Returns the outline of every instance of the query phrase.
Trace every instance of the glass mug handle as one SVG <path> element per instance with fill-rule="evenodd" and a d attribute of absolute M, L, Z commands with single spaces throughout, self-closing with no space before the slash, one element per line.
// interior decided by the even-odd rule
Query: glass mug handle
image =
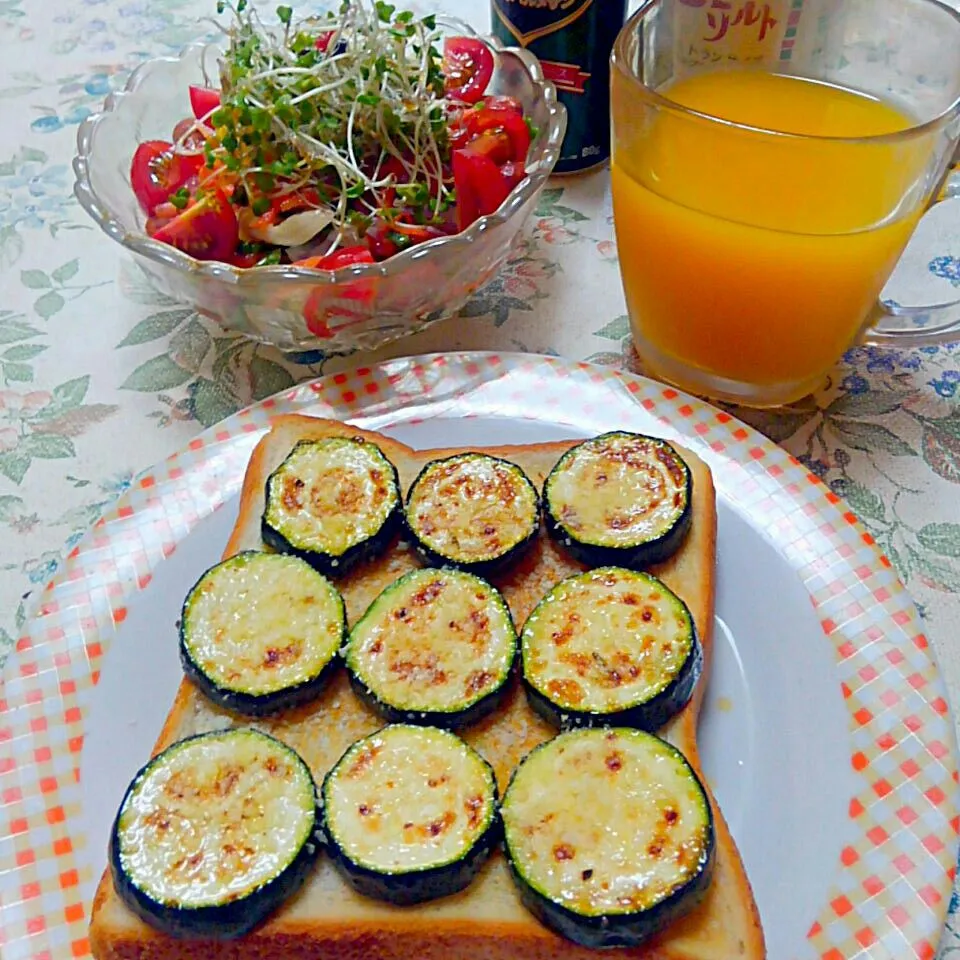
<path fill-rule="evenodd" d="M 919 307 L 905 306 L 892 301 L 880 301 L 861 334 L 860 343 L 889 347 L 908 347 L 932 345 L 960 339 L 960 298 L 948 301 Z M 945 204 L 953 209 L 953 222 L 960 224 L 960 146 L 954 158 L 955 165 L 947 176 L 945 184 L 938 197 L 931 205 Z"/>

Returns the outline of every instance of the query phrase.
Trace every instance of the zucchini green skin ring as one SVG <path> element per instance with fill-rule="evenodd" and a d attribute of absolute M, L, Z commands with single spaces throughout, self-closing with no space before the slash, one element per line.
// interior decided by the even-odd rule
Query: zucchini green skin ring
<path fill-rule="evenodd" d="M 607 915 L 599 917 L 584 917 L 545 897 L 527 884 L 510 860 L 510 870 L 523 905 L 542 923 L 568 940 L 591 949 L 600 949 L 622 947 L 638 947 L 698 906 L 704 898 L 712 881 L 715 860 L 713 832 L 706 866 L 691 884 L 678 890 L 655 907 L 638 916 L 624 915 Z"/>
<path fill-rule="evenodd" d="M 502 704 L 510 691 L 511 681 L 516 671 L 515 661 L 509 672 L 505 674 L 498 687 L 470 706 L 443 711 L 424 711 L 399 708 L 378 697 L 352 670 L 348 670 L 348 676 L 353 693 L 387 722 L 392 724 L 405 723 L 429 726 L 454 731 L 473 725 L 495 712 Z"/>
<path fill-rule="evenodd" d="M 716 857 L 716 840 L 712 809 L 704 787 L 699 777 L 679 750 L 652 734 L 635 730 L 619 731 L 613 727 L 607 733 L 622 733 L 649 738 L 665 754 L 672 757 L 676 767 L 699 794 L 700 817 L 699 822 L 704 834 L 695 873 L 665 896 L 634 912 L 581 913 L 538 890 L 535 880 L 527 877 L 518 865 L 519 855 L 511 846 L 512 799 L 512 790 L 523 775 L 525 765 L 540 752 L 553 750 L 561 739 L 597 731 L 576 731 L 563 734 L 534 748 L 515 769 L 501 802 L 501 816 L 504 823 L 504 846 L 511 875 L 522 903 L 543 924 L 565 938 L 583 947 L 594 949 L 641 946 L 683 916 L 695 909 L 703 900 L 713 880 Z M 563 779 L 545 788 L 545 793 L 563 791 Z"/>
<path fill-rule="evenodd" d="M 318 696 L 340 664 L 339 651 L 346 637 L 346 612 L 343 598 L 329 581 L 324 580 L 324 585 L 336 601 L 339 630 L 329 658 L 318 672 L 297 684 L 266 692 L 254 693 L 220 683 L 206 672 L 195 658 L 191 647 L 189 633 L 191 623 L 190 608 L 195 592 L 208 577 L 215 576 L 221 568 L 246 562 L 270 563 L 280 559 L 275 555 L 252 551 L 243 551 L 211 568 L 202 575 L 184 600 L 179 622 L 179 654 L 184 673 L 201 692 L 212 701 L 230 711 L 251 717 L 262 717 L 309 702 Z M 308 574 L 312 577 L 322 577 L 311 565 Z M 282 562 L 293 564 L 295 560 L 289 559 Z"/>
<path fill-rule="evenodd" d="M 363 440 L 364 445 L 374 448 L 387 474 L 387 482 L 393 494 L 393 505 L 379 526 L 369 532 L 368 536 L 337 554 L 304 547 L 291 539 L 269 519 L 271 506 L 282 493 L 276 488 L 285 466 L 305 448 L 314 445 L 316 441 L 300 441 L 280 466 L 268 477 L 265 487 L 265 508 L 261 520 L 261 538 L 268 547 L 278 552 L 296 556 L 308 562 L 319 572 L 331 578 L 342 578 L 359 564 L 381 555 L 401 532 L 403 524 L 403 503 L 398 472 L 394 464 L 373 444 Z"/>
<path fill-rule="evenodd" d="M 492 852 L 500 843 L 502 832 L 499 816 L 495 816 L 487 830 L 470 851 L 458 861 L 436 868 L 403 874 L 383 874 L 353 862 L 333 841 L 328 840 L 328 853 L 343 877 L 357 893 L 368 898 L 381 900 L 400 906 L 409 906 L 452 895 L 467 888 L 479 874 Z"/>
<path fill-rule="evenodd" d="M 685 707 L 690 700 L 702 672 L 703 659 L 701 646 L 695 636 L 694 646 L 682 669 L 670 686 L 650 700 L 617 712 L 605 713 L 572 710 L 558 706 L 524 679 L 524 689 L 531 709 L 552 725 L 562 730 L 574 729 L 580 727 L 599 727 L 614 726 L 631 727 L 653 733 L 660 729 Z"/>
<path fill-rule="evenodd" d="M 352 688 L 360 699 L 390 723 L 405 723 L 454 730 L 476 723 L 496 710 L 508 694 L 517 663 L 517 636 L 510 608 L 498 590 L 489 583 L 473 574 L 451 568 L 420 568 L 402 576 L 385 588 L 353 626 L 343 653 L 343 657 Z M 423 705 L 403 704 L 391 699 L 383 689 L 375 690 L 364 676 L 365 666 L 363 644 L 367 629 L 376 627 L 378 623 L 391 620 L 396 608 L 408 606 L 407 591 L 423 584 L 428 587 L 434 578 L 444 578 L 453 583 L 470 587 L 481 592 L 495 607 L 501 621 L 497 629 L 503 628 L 506 632 L 500 641 L 503 655 L 489 679 L 495 682 L 485 687 L 482 693 L 469 696 L 461 694 L 442 709 Z M 451 635 L 450 644 L 464 642 Z"/>
<path fill-rule="evenodd" d="M 340 665 L 340 656 L 333 656 L 319 673 L 303 683 L 274 692 L 263 694 L 250 694 L 223 687 L 215 683 L 197 666 L 188 653 L 181 637 L 180 648 L 180 658 L 184 673 L 205 696 L 218 705 L 232 712 L 253 718 L 267 717 L 284 710 L 291 709 L 316 699 L 320 694 Z"/>
<path fill-rule="evenodd" d="M 620 566 L 628 569 L 639 570 L 664 562 L 676 553 L 688 535 L 692 523 L 693 477 L 688 466 L 672 445 L 666 441 L 621 431 L 615 431 L 581 443 L 567 451 L 556 464 L 544 482 L 542 500 L 547 533 L 575 559 L 587 566 Z M 584 448 L 599 446 L 622 438 L 633 439 L 647 443 L 670 458 L 683 477 L 684 504 L 670 526 L 659 534 L 629 545 L 619 546 L 592 542 L 579 536 L 563 520 L 556 506 L 552 492 L 558 478 Z"/>
<path fill-rule="evenodd" d="M 126 790 L 111 828 L 108 856 L 111 876 L 118 896 L 133 913 L 150 926 L 172 937 L 187 939 L 201 938 L 222 941 L 241 937 L 254 929 L 298 890 L 311 872 L 322 847 L 322 813 L 317 800 L 313 808 L 313 823 L 307 838 L 290 862 L 274 877 L 244 897 L 222 904 L 192 907 L 160 902 L 138 886 L 125 869 L 121 849 L 121 816 L 129 798 L 144 777 L 165 760 L 170 752 L 192 742 L 224 735 L 223 731 L 213 734 L 198 734 L 176 742 L 146 763 L 137 773 Z M 313 785 L 315 797 L 319 796 L 315 783 L 305 762 L 287 744 L 280 744 L 285 751 L 296 756 L 302 770 Z M 253 733 L 267 740 L 276 739 L 258 731 L 234 730 L 229 733 Z"/>
<path fill-rule="evenodd" d="M 539 495 L 534 485 L 519 466 L 505 459 L 483 454 L 465 453 L 429 462 L 424 466 L 409 488 L 404 509 L 404 526 L 406 539 L 412 544 L 418 556 L 428 567 L 451 567 L 486 578 L 501 572 L 516 562 L 531 548 L 539 533 L 541 508 Z M 496 555 L 473 560 L 438 550 L 419 529 L 413 514 L 414 501 L 422 486 L 427 483 L 435 471 L 467 463 L 472 460 L 481 460 L 508 470 L 512 477 L 530 498 L 531 509 L 525 534 Z"/>
<path fill-rule="evenodd" d="M 649 574 L 622 568 L 609 567 L 596 569 L 570 577 L 554 586 L 531 612 L 520 634 L 520 643 L 523 685 L 529 704 L 536 713 L 562 731 L 579 727 L 631 727 L 653 733 L 661 728 L 688 704 L 702 675 L 704 658 L 694 619 L 684 601 L 661 581 Z M 549 646 L 550 641 L 538 635 L 538 613 L 555 605 L 562 610 L 569 605 L 570 595 L 564 596 L 565 586 L 583 584 L 589 586 L 606 574 L 620 578 L 622 582 L 634 582 L 639 587 L 654 587 L 664 598 L 664 603 L 680 612 L 689 648 L 681 664 L 658 691 L 644 699 L 639 699 L 617 710 L 578 709 L 569 703 L 556 702 L 532 680 L 527 665 L 529 657 L 535 657 L 537 646 Z"/>
<path fill-rule="evenodd" d="M 488 816 L 486 824 L 466 851 L 450 862 L 416 869 L 391 871 L 375 869 L 352 858 L 341 843 L 328 815 L 333 806 L 330 796 L 333 786 L 343 767 L 351 758 L 356 748 L 364 742 L 386 733 L 402 732 L 405 728 L 412 731 L 429 733 L 429 728 L 395 724 L 352 744 L 324 779 L 321 791 L 323 811 L 323 826 L 328 852 L 339 872 L 354 890 L 363 896 L 402 906 L 412 905 L 452 895 L 464 889 L 471 884 L 502 839 L 502 824 L 500 820 L 496 778 L 492 766 L 473 749 L 461 741 L 462 746 L 478 763 L 485 772 L 489 788 L 487 798 Z"/>

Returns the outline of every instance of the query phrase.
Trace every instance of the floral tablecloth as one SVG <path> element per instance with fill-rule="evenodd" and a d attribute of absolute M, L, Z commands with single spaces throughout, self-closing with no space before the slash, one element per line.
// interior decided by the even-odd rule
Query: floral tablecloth
<path fill-rule="evenodd" d="M 72 197 L 71 162 L 77 125 L 144 59 L 169 52 L 212 29 L 199 19 L 215 12 L 210 0 L 0 0 L 0 262 L 3 277 L 0 322 L 0 664 L 9 654 L 30 607 L 30 592 L 45 583 L 94 519 L 144 469 L 186 444 L 197 432 L 257 399 L 317 375 L 394 355 L 458 349 L 517 350 L 559 355 L 637 370 L 620 290 L 607 171 L 554 182 L 545 193 L 517 255 L 494 283 L 473 299 L 459 317 L 371 356 L 329 357 L 319 353 L 290 357 L 226 334 L 186 308 L 154 292 L 116 245 L 92 227 Z M 960 706 L 960 457 L 960 348 L 960 343 L 905 352 L 857 348 L 844 357 L 824 392 L 780 412 L 737 413 L 790 451 L 849 501 L 897 567 L 925 616 L 955 703 Z M 889 294 L 902 302 L 938 302 L 960 295 L 960 201 L 952 201 L 928 216 L 893 282 Z M 955 894 L 940 957 L 960 956 L 960 902 Z M 454 0 L 444 8 L 486 28 L 488 12 L 482 0 Z"/>

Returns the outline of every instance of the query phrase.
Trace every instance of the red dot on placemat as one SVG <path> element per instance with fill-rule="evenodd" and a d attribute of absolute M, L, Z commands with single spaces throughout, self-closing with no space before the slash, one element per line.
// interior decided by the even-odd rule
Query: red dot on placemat
<path fill-rule="evenodd" d="M 884 779 L 879 779 L 873 786 L 873 790 L 877 795 L 878 797 L 882 798 L 890 794 L 893 789 L 889 782 Z"/>
<path fill-rule="evenodd" d="M 938 890 L 932 886 L 928 885 L 919 890 L 918 894 L 923 901 L 929 906 L 933 907 L 942 901 L 942 896 Z"/>
<path fill-rule="evenodd" d="M 927 799 L 933 804 L 937 806 L 941 805 L 946 798 L 944 791 L 938 786 L 933 786 L 924 793 Z"/>
<path fill-rule="evenodd" d="M 839 917 L 845 916 L 848 913 L 853 909 L 852 904 L 846 896 L 842 895 L 831 901 L 831 906 L 835 914 Z"/>
<path fill-rule="evenodd" d="M 863 882 L 862 886 L 869 896 L 875 896 L 884 890 L 884 884 L 875 876 L 870 876 Z"/>
<path fill-rule="evenodd" d="M 912 945 L 918 960 L 933 960 L 935 953 L 933 946 L 927 940 L 922 940 Z"/>
<path fill-rule="evenodd" d="M 44 917 L 40 916 L 27 918 L 26 925 L 27 933 L 32 936 L 43 932 L 46 928 L 46 922 Z"/>
<path fill-rule="evenodd" d="M 79 876 L 77 870 L 69 870 L 60 874 L 59 882 L 62 889 L 67 889 L 78 885 L 79 881 Z"/>
<path fill-rule="evenodd" d="M 893 861 L 894 865 L 901 874 L 905 875 L 914 869 L 915 865 L 912 859 L 907 854 L 899 854 Z"/>
<path fill-rule="evenodd" d="M 351 404 L 355 402 L 357 398 L 356 392 L 349 390 L 345 391 L 341 394 L 341 398 L 344 403 Z"/>
<path fill-rule="evenodd" d="M 807 935 L 808 939 L 811 939 L 819 935 L 822 931 L 822 926 L 819 921 L 815 921 L 810 928 Z"/>
<path fill-rule="evenodd" d="M 922 840 L 923 845 L 932 855 L 936 855 L 944 849 L 944 844 L 939 838 L 933 835 L 929 835 Z"/>
<path fill-rule="evenodd" d="M 855 937 L 857 940 L 864 948 L 869 947 L 875 943 L 877 938 L 874 932 L 870 928 L 864 927 L 855 933 Z"/>
<path fill-rule="evenodd" d="M 68 838 L 59 838 L 53 842 L 52 846 L 55 856 L 64 856 L 72 851 L 72 841 Z"/>
<path fill-rule="evenodd" d="M 859 799 L 854 798 L 850 801 L 848 810 L 849 815 L 853 820 L 864 814 L 865 808 Z"/>
<path fill-rule="evenodd" d="M 74 958 L 79 958 L 87 957 L 90 952 L 89 940 L 86 938 L 82 938 L 71 942 L 71 952 Z"/>
<path fill-rule="evenodd" d="M 821 955 L 821 960 L 845 960 L 844 956 L 840 951 L 835 948 L 828 949 L 828 951 Z"/>
<path fill-rule="evenodd" d="M 873 718 L 872 713 L 865 707 L 856 711 L 853 716 L 855 720 L 859 725 L 863 726 L 870 722 Z"/>
<path fill-rule="evenodd" d="M 896 811 L 896 815 L 905 825 L 909 825 L 918 819 L 918 815 L 910 806 L 905 806 Z"/>
<path fill-rule="evenodd" d="M 61 806 L 57 806 L 51 808 L 46 811 L 46 820 L 51 825 L 63 822 L 65 819 L 65 812 Z"/>
<path fill-rule="evenodd" d="M 25 867 L 35 862 L 36 856 L 32 849 L 17 851 L 15 860 L 18 867 Z"/>
<path fill-rule="evenodd" d="M 84 916 L 84 910 L 82 904 L 76 903 L 67 906 L 64 911 L 64 916 L 68 923 L 73 923 L 82 920 Z"/>
<path fill-rule="evenodd" d="M 877 743 L 878 747 L 883 751 L 889 751 L 897 746 L 897 740 L 891 735 L 887 733 L 878 738 Z"/>
<path fill-rule="evenodd" d="M 910 915 L 906 909 L 900 905 L 896 905 L 888 911 L 887 917 L 900 929 L 910 920 Z"/>
<path fill-rule="evenodd" d="M 900 771 L 909 779 L 911 779 L 919 773 L 920 769 L 918 764 L 911 758 L 900 764 Z"/>
<path fill-rule="evenodd" d="M 886 830 L 880 826 L 876 826 L 867 832 L 867 837 L 874 845 L 879 846 L 888 840 L 889 836 Z"/>
<path fill-rule="evenodd" d="M 22 885 L 20 890 L 21 900 L 28 901 L 36 898 L 40 896 L 41 892 L 40 884 L 37 882 L 31 882 Z"/>
<path fill-rule="evenodd" d="M 934 740 L 928 744 L 927 750 L 936 758 L 942 760 L 949 752 L 945 744 L 938 740 Z"/>

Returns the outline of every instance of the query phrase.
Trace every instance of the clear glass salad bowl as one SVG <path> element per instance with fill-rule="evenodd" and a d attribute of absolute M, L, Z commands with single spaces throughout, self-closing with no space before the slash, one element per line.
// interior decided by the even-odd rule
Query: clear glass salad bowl
<path fill-rule="evenodd" d="M 225 328 L 288 351 L 322 350 L 331 354 L 378 347 L 456 314 L 469 298 L 495 275 L 509 255 L 556 163 L 566 126 L 566 113 L 535 57 L 520 48 L 505 48 L 496 38 L 479 35 L 465 22 L 437 17 L 444 34 L 477 37 L 493 50 L 496 66 L 487 92 L 517 97 L 538 132 L 529 152 L 525 176 L 495 213 L 480 218 L 461 233 L 409 248 L 381 263 L 363 264 L 334 272 L 286 265 L 240 268 L 225 263 L 198 260 L 144 233 L 145 217 L 130 186 L 129 165 L 137 145 L 147 139 L 168 137 L 177 122 L 190 114 L 188 87 L 218 76 L 219 44 L 192 44 L 175 57 L 147 61 L 134 72 L 124 90 L 107 97 L 102 112 L 88 118 L 79 128 L 74 191 L 81 205 L 107 234 L 130 251 L 160 291 L 190 305 Z M 322 337 L 309 331 L 303 315 L 309 299 L 311 312 L 323 311 Z"/>

